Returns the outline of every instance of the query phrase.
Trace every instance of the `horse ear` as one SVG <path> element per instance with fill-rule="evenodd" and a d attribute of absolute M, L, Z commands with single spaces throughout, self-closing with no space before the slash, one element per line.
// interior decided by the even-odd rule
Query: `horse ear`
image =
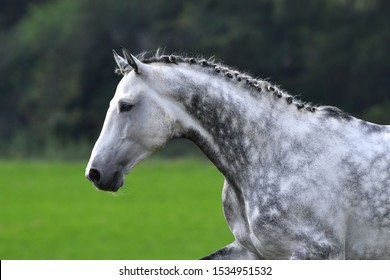
<path fill-rule="evenodd" d="M 136 57 L 129 53 L 127 49 L 123 48 L 122 47 L 122 51 L 125 58 L 128 64 L 129 65 L 134 69 L 135 73 L 139 74 L 140 72 L 140 68 L 142 68 L 142 64 L 144 64 L 136 58 Z"/>
<path fill-rule="evenodd" d="M 118 67 L 119 67 L 119 70 L 122 75 L 126 74 L 126 73 L 128 70 L 128 68 L 126 72 L 126 68 L 130 67 L 129 66 L 128 62 L 124 58 L 120 56 L 113 50 L 113 55 Z"/>

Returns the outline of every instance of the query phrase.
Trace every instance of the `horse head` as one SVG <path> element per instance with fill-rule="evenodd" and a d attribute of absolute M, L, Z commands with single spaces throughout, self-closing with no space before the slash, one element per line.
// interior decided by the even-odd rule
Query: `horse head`
<path fill-rule="evenodd" d="M 117 191 L 123 184 L 125 175 L 138 163 L 153 152 L 162 148 L 173 135 L 173 119 L 169 112 L 158 99 L 155 88 L 150 87 L 146 82 L 153 75 L 151 66 L 140 61 L 129 53 L 127 50 L 123 49 L 123 53 L 124 57 L 119 56 L 114 50 L 114 57 L 120 72 L 123 76 L 117 87 L 115 94 L 108 109 L 101 133 L 92 151 L 91 156 L 86 169 L 86 176 L 98 189 L 109 191 Z"/>

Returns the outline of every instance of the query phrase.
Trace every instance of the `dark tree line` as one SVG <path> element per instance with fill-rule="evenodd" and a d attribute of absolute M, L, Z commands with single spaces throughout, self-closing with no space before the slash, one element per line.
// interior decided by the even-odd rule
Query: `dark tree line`
<path fill-rule="evenodd" d="M 88 151 L 99 133 L 109 101 L 120 78 L 113 74 L 114 64 L 110 49 L 125 46 L 134 53 L 165 47 L 167 52 L 201 54 L 207 57 L 214 55 L 225 63 L 279 84 L 289 92 L 313 103 L 334 105 L 354 115 L 374 122 L 390 124 L 390 98 L 388 93 L 390 68 L 390 0 L 244 0 L 240 1 L 192 0 L 188 1 L 170 0 L 123 0 L 111 1 L 95 0 L 17 1 L 3 0 L 0 15 L 0 156 L 44 156 L 63 153 L 75 157 Z"/>

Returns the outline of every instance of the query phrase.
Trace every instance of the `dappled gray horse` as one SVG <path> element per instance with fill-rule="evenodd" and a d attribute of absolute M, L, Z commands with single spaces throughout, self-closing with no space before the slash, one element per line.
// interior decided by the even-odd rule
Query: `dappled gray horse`
<path fill-rule="evenodd" d="M 85 174 L 100 190 L 116 191 L 123 185 L 124 177 L 137 163 L 175 138 L 186 138 L 192 140 L 208 157 L 225 177 L 222 199 L 225 217 L 235 238 L 234 242 L 210 255 L 205 259 L 390 259 L 390 127 L 373 124 L 350 116 L 335 107 L 325 106 L 316 107 L 299 101 L 284 91 L 264 80 L 256 79 L 209 59 L 185 57 L 157 53 L 148 59 L 144 54 L 136 58 L 124 50 L 124 58 L 114 52 L 114 56 L 123 77 L 110 104 L 101 134 L 94 147 Z"/>

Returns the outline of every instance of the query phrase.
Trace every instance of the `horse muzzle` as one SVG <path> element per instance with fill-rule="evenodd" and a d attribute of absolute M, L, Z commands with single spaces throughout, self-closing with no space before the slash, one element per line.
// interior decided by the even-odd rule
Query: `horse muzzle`
<path fill-rule="evenodd" d="M 117 192 L 122 185 L 123 187 L 124 180 L 124 176 L 122 172 L 118 171 L 111 174 L 106 174 L 97 168 L 91 167 L 88 171 L 87 169 L 86 175 L 87 179 L 91 181 L 99 190 L 115 192 Z"/>

